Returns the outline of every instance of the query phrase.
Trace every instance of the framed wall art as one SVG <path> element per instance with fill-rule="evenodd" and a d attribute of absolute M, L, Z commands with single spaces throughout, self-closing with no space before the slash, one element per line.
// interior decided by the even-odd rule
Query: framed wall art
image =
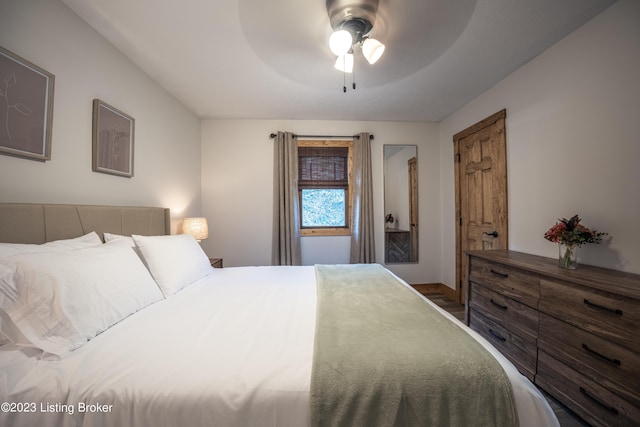
<path fill-rule="evenodd" d="M 122 112 L 99 99 L 93 99 L 93 171 L 127 177 L 133 177 L 134 167 L 134 118 Z"/>
<path fill-rule="evenodd" d="M 51 156 L 51 135 L 53 111 L 54 75 L 10 51 L 0 47 L 0 154 L 20 157 L 42 161 L 49 160 Z"/>

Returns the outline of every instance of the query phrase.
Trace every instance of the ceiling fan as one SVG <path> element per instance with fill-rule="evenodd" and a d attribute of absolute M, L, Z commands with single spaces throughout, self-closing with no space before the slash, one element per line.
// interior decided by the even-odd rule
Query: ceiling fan
<path fill-rule="evenodd" d="M 354 61 L 354 52 L 359 48 L 369 64 L 373 64 L 380 59 L 385 49 L 385 45 L 370 36 L 377 15 L 379 0 L 326 0 L 326 7 L 333 32 L 329 39 L 329 48 L 337 57 L 335 68 L 346 73 L 353 73 Z M 346 84 L 342 89 L 346 93 Z M 352 86 L 355 90 L 355 80 Z"/>

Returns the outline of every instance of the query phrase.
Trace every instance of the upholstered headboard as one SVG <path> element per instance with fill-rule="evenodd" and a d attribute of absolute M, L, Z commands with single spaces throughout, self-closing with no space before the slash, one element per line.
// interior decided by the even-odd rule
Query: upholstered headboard
<path fill-rule="evenodd" d="M 0 242 L 41 244 L 50 241 L 77 237 L 95 230 L 102 239 L 104 232 L 126 235 L 136 234 L 145 235 L 161 235 L 170 234 L 170 209 L 153 207 L 137 207 L 53 204 L 26 204 L 0 203 Z"/>

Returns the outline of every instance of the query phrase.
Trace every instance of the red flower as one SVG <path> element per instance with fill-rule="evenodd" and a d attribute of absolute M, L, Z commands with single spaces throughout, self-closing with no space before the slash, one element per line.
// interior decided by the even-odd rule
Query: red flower
<path fill-rule="evenodd" d="M 562 222 L 559 222 L 548 230 L 545 234 L 545 239 L 549 240 L 555 243 L 559 241 L 560 237 L 566 230 L 566 224 Z"/>

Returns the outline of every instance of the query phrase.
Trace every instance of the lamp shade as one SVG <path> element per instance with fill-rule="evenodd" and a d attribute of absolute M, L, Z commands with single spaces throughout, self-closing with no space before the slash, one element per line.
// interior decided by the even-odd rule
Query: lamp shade
<path fill-rule="evenodd" d="M 197 241 L 203 240 L 208 238 L 208 226 L 207 219 L 203 217 L 196 217 L 194 218 L 185 218 L 183 222 L 183 233 L 192 235 Z"/>
<path fill-rule="evenodd" d="M 368 38 L 363 42 L 362 49 L 363 55 L 367 60 L 370 64 L 374 64 L 382 55 L 385 49 L 385 45 L 384 45 L 376 39 Z"/>
<path fill-rule="evenodd" d="M 354 55 L 350 53 L 338 56 L 334 67 L 339 70 L 348 73 L 352 73 L 354 64 Z"/>
<path fill-rule="evenodd" d="M 353 42 L 352 35 L 348 31 L 344 30 L 340 30 L 332 33 L 329 39 L 329 45 L 330 49 L 335 55 L 339 56 L 347 53 L 351 49 Z"/>

